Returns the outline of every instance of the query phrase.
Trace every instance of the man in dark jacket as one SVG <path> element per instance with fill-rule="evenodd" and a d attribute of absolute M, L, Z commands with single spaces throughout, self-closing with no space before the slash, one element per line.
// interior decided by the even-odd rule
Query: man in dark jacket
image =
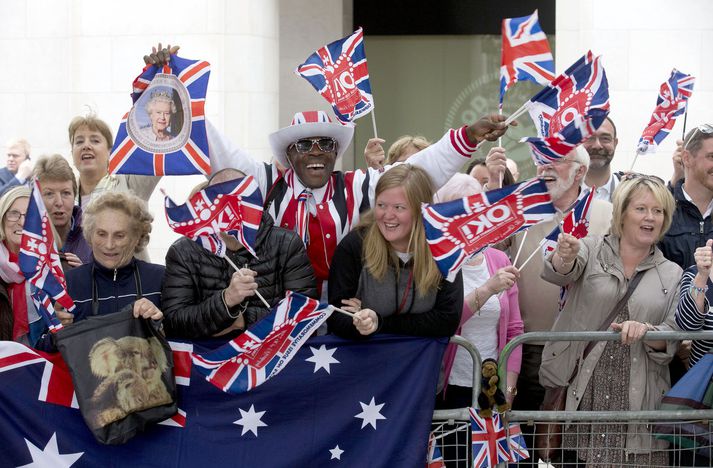
<path fill-rule="evenodd" d="M 240 334 L 246 328 L 267 315 L 268 311 L 256 295 L 257 290 L 272 307 L 279 302 L 289 289 L 316 299 L 316 280 L 302 241 L 295 232 L 274 226 L 272 218 L 265 211 L 259 228 L 255 245 L 256 259 L 232 237 L 224 236 L 227 248 L 226 254 L 235 265 L 245 265 L 240 274 L 233 271 L 227 260 L 211 253 L 189 238 L 183 237 L 170 247 L 166 257 L 166 271 L 163 288 L 162 305 L 165 316 L 164 326 L 168 336 L 193 339 L 217 336 L 230 339 Z M 224 169 L 211 176 L 209 186 L 244 176 L 242 172 L 232 169 Z"/>
<path fill-rule="evenodd" d="M 659 245 L 665 257 L 685 269 L 695 264 L 693 255 L 697 247 L 704 246 L 707 240 L 713 237 L 713 223 L 711 217 L 713 209 L 713 126 L 705 124 L 691 130 L 684 141 L 681 157 L 684 168 L 684 180 L 678 182 L 674 189 L 674 197 L 676 201 L 676 206 L 671 227 Z"/>

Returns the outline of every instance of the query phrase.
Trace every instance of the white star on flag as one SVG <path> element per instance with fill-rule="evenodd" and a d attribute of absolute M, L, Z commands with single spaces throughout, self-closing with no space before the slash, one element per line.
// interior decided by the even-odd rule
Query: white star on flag
<path fill-rule="evenodd" d="M 355 414 L 355 418 L 363 419 L 361 427 L 363 429 L 369 423 L 375 430 L 377 420 L 383 419 L 383 420 L 387 419 L 380 412 L 385 403 L 379 404 L 375 404 L 375 399 L 373 396 L 369 404 L 367 404 L 360 402 L 362 408 L 362 412 L 356 415 Z"/>
<path fill-rule="evenodd" d="M 25 465 L 18 468 L 44 468 L 48 467 L 57 468 L 69 468 L 82 456 L 84 452 L 69 454 L 59 454 L 55 432 L 43 450 L 39 448 L 25 438 L 26 444 L 29 450 L 33 463 Z"/>
<path fill-rule="evenodd" d="M 331 456 L 330 460 L 333 459 L 341 460 L 341 456 L 344 452 L 344 450 L 340 449 L 339 445 L 336 445 L 335 448 L 328 450 L 331 454 Z"/>
<path fill-rule="evenodd" d="M 330 365 L 341 363 L 332 356 L 337 349 L 338 348 L 327 349 L 323 343 L 319 349 L 310 346 L 310 350 L 312 351 L 313 355 L 305 360 L 315 364 L 314 373 L 315 373 L 320 369 L 325 369 L 328 374 L 330 373 Z"/>
<path fill-rule="evenodd" d="M 260 420 L 267 411 L 256 412 L 252 404 L 250 408 L 247 412 L 240 408 L 241 418 L 235 421 L 234 424 L 243 426 L 241 436 L 246 434 L 248 431 L 252 432 L 257 438 L 258 434 L 258 428 L 268 426 Z"/>

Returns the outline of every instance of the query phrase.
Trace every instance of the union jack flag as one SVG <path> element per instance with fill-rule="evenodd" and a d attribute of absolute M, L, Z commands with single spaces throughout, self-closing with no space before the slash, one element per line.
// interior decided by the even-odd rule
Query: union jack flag
<path fill-rule="evenodd" d="M 548 41 L 539 24 L 537 9 L 532 15 L 514 18 L 505 18 L 502 22 L 502 44 L 500 78 L 500 107 L 502 108 L 504 95 L 515 82 L 525 80 L 534 82 L 544 86 L 554 79 L 554 62 Z"/>
<path fill-rule="evenodd" d="M 517 462 L 529 458 L 530 456 L 527 446 L 521 431 L 520 425 L 515 423 L 511 423 L 508 428 L 508 440 L 512 462 Z"/>
<path fill-rule="evenodd" d="M 19 256 L 19 266 L 26 279 L 37 288 L 32 295 L 35 305 L 52 332 L 59 330 L 62 326 L 56 315 L 49 297 L 59 303 L 67 310 L 72 312 L 76 306 L 66 289 L 66 283 L 52 229 L 52 225 L 42 198 L 39 180 L 35 179 L 28 207 L 24 225 Z"/>
<path fill-rule="evenodd" d="M 534 178 L 527 181 L 502 188 L 443 203 L 422 205 L 423 220 L 429 247 L 441 272 L 449 281 L 453 280 L 464 263 L 486 247 L 501 241 L 512 235 L 529 227 L 554 216 L 555 210 L 545 183 L 539 179 Z"/>
<path fill-rule="evenodd" d="M 174 55 L 170 58 L 170 63 L 161 68 L 155 65 L 147 65 L 139 76 L 134 80 L 132 98 L 134 105 L 130 111 L 123 116 L 111 153 L 109 163 L 109 173 L 114 174 L 171 175 L 207 174 L 211 172 L 204 113 L 205 100 L 211 65 L 207 61 L 183 59 Z M 145 130 L 150 130 L 147 114 L 148 110 L 144 110 L 153 95 L 162 95 L 172 101 L 172 114 L 168 128 L 171 137 L 166 141 L 147 143 L 147 137 L 141 137 Z"/>
<path fill-rule="evenodd" d="M 530 143 L 533 153 L 533 158 L 536 165 L 542 165 L 561 158 L 565 156 L 595 131 L 603 122 L 609 111 L 608 83 L 605 71 L 601 65 L 599 56 L 595 58 L 590 51 L 527 102 L 528 111 L 538 130 L 538 137 L 523 138 L 519 141 Z"/>
<path fill-rule="evenodd" d="M 473 468 L 487 468 L 492 467 L 502 462 L 512 462 L 513 460 L 510 451 L 507 434 L 503 426 L 500 415 L 501 414 L 495 413 L 489 418 L 484 418 L 480 416 L 475 408 L 469 408 L 471 425 L 473 464 Z"/>
<path fill-rule="evenodd" d="M 263 200 L 257 183 L 251 175 L 210 186 L 195 194 L 184 205 L 177 205 L 166 195 L 165 200 L 165 210 L 168 223 L 172 230 L 197 242 L 204 248 L 221 257 L 225 256 L 226 246 L 220 235 L 225 233 L 234 237 L 252 254 L 256 256 L 254 247 L 263 210 Z"/>
<path fill-rule="evenodd" d="M 673 127 L 677 118 L 685 112 L 688 100 L 692 93 L 695 81 L 695 77 L 679 71 L 674 68 L 669 79 L 661 85 L 656 105 L 649 122 L 642 134 L 637 147 L 637 152 L 643 154 L 655 152 L 657 146 L 666 138 Z"/>
<path fill-rule="evenodd" d="M 596 192 L 596 187 L 593 187 L 587 191 L 582 191 L 579 196 L 573 207 L 563 219 L 540 243 L 544 258 L 547 259 L 552 252 L 556 249 L 558 236 L 562 232 L 569 234 L 579 239 L 586 237 L 589 232 L 590 216 L 590 208 Z M 559 311 L 562 311 L 566 303 L 569 285 L 560 288 L 559 301 Z"/>
<path fill-rule="evenodd" d="M 297 67 L 295 73 L 308 81 L 332 106 L 336 117 L 343 123 L 347 123 L 365 115 L 373 109 L 374 105 L 363 41 L 363 30 L 360 28 L 351 35 L 323 46 L 308 57 L 305 62 Z"/>
<path fill-rule="evenodd" d="M 294 355 L 311 335 L 332 313 L 332 306 L 328 305 L 289 290 L 286 295 L 271 311 L 268 315 L 239 336 L 217 350 L 203 354 L 193 354 L 193 362 L 200 373 L 206 376 L 206 380 L 225 392 L 236 394 L 247 392 L 278 374 L 290 361 Z"/>
<path fill-rule="evenodd" d="M 432 431 L 429 436 L 428 446 L 428 450 L 426 468 L 446 468 L 443 456 L 441 450 L 435 437 Z"/>

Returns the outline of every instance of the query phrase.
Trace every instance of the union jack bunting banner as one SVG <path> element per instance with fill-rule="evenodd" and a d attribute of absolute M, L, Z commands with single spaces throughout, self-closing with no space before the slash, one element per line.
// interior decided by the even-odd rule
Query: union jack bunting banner
<path fill-rule="evenodd" d="M 539 179 L 535 178 L 520 183 L 444 203 L 422 205 L 423 220 L 429 247 L 441 273 L 449 281 L 453 281 L 463 264 L 487 246 L 497 243 L 518 232 L 554 216 L 555 210 L 545 183 Z"/>
<path fill-rule="evenodd" d="M 504 95 L 515 82 L 525 80 L 534 82 L 544 86 L 554 79 L 554 62 L 548 41 L 539 24 L 538 11 L 528 16 L 513 18 L 505 18 L 502 22 L 502 44 L 500 78 L 500 107 L 502 108 Z"/>
<path fill-rule="evenodd" d="M 225 392 L 236 394 L 244 393 L 260 385 L 280 372 L 290 361 L 294 355 L 318 327 L 331 315 L 333 307 L 289 290 L 285 297 L 273 308 L 269 314 L 246 331 L 222 347 L 209 353 L 193 355 L 193 362 L 199 372 L 205 376 L 208 381 Z"/>
<path fill-rule="evenodd" d="M 637 147 L 637 153 L 642 154 L 655 152 L 657 146 L 666 138 L 673 127 L 677 118 L 685 112 L 688 100 L 692 93 L 695 81 L 695 77 L 679 71 L 674 68 L 668 80 L 661 85 L 656 105 L 649 122 L 642 134 Z"/>
<path fill-rule="evenodd" d="M 33 292 L 33 300 L 38 310 L 52 332 L 59 330 L 62 326 L 55 314 L 50 297 L 60 304 L 71 313 L 76 306 L 66 290 L 66 282 L 54 237 L 52 225 L 42 198 L 39 180 L 35 179 L 28 207 L 24 225 L 19 256 L 19 266 L 24 276 L 37 290 Z"/>
<path fill-rule="evenodd" d="M 503 426 L 500 415 L 501 414 L 495 413 L 490 417 L 484 418 L 479 415 L 477 409 L 469 407 L 471 426 L 473 468 L 488 468 L 493 467 L 502 462 L 512 462 L 513 460 L 510 451 L 507 434 Z"/>
<path fill-rule="evenodd" d="M 256 256 L 254 247 L 263 211 L 263 200 L 257 183 L 251 175 L 246 177 L 232 180 L 207 187 L 194 195 L 183 205 L 177 205 L 166 195 L 165 200 L 165 210 L 168 223 L 173 231 L 192 239 L 214 254 L 223 257 L 226 252 L 225 243 L 219 234 L 223 233 L 232 236 L 253 255 Z"/>
<path fill-rule="evenodd" d="M 433 431 L 429 436 L 426 468 L 446 468 L 446 467 L 442 453 L 437 441 L 434 436 Z"/>
<path fill-rule="evenodd" d="M 519 424 L 514 423 L 510 423 L 508 430 L 508 443 L 509 445 L 511 458 L 513 462 L 517 462 L 529 458 L 530 456 Z"/>
<path fill-rule="evenodd" d="M 351 35 L 326 45 L 316 51 L 307 58 L 305 62 L 297 67 L 295 73 L 308 81 L 332 106 L 336 117 L 343 123 L 348 123 L 367 114 L 373 109 L 374 105 L 363 41 L 363 30 L 360 28 Z"/>
<path fill-rule="evenodd" d="M 109 169 L 110 174 L 173 175 L 207 174 L 211 172 L 204 113 L 205 100 L 211 65 L 206 61 L 185 59 L 172 55 L 169 64 L 162 67 L 148 64 L 133 83 L 133 108 L 123 116 L 110 156 Z"/>
<path fill-rule="evenodd" d="M 527 102 L 528 111 L 538 130 L 538 137 L 523 138 L 519 141 L 530 143 L 535 164 L 542 165 L 561 158 L 565 156 L 595 131 L 603 122 L 609 111 L 609 102 L 608 83 L 605 71 L 601 65 L 599 56 L 594 59 L 591 50 Z"/>

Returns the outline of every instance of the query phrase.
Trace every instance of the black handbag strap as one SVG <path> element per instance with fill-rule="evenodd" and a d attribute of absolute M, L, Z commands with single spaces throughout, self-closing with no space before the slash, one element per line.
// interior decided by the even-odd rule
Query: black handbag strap
<path fill-rule="evenodd" d="M 629 282 L 627 290 L 625 294 L 617 303 L 602 323 L 597 331 L 606 331 L 609 327 L 609 326 L 619 313 L 624 307 L 644 275 L 645 271 L 638 271 L 635 275 Z M 594 341 L 590 341 L 584 351 L 582 357 L 582 362 L 584 360 L 598 342 Z"/>

